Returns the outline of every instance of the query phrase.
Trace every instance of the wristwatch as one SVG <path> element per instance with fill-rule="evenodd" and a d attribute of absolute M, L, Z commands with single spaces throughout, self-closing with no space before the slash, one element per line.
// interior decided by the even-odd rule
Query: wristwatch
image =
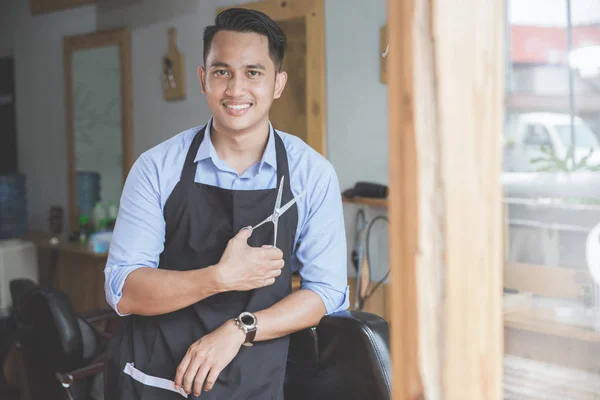
<path fill-rule="evenodd" d="M 256 333 L 258 325 L 258 321 L 256 317 L 253 313 L 247 312 L 242 312 L 238 317 L 234 318 L 237 326 L 244 331 L 246 335 L 246 339 L 242 346 L 252 346 Z"/>

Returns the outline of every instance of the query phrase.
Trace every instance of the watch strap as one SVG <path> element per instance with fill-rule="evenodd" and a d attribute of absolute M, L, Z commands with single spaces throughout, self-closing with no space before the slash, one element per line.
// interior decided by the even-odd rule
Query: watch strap
<path fill-rule="evenodd" d="M 257 329 L 255 328 L 251 329 L 249 329 L 246 333 L 246 340 L 243 345 L 246 346 L 252 346 L 253 343 L 256 335 Z"/>

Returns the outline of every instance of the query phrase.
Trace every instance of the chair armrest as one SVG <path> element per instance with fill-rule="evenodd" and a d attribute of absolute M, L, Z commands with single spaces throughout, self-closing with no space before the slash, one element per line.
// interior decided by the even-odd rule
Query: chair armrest
<path fill-rule="evenodd" d="M 55 375 L 58 380 L 65 389 L 69 389 L 73 382 L 77 380 L 83 379 L 94 376 L 104 371 L 104 362 L 99 362 L 86 366 L 88 367 L 81 368 L 68 373 L 62 374 L 57 372 Z"/>
<path fill-rule="evenodd" d="M 74 380 L 84 379 L 98 374 L 99 373 L 104 371 L 104 361 L 98 362 L 76 370 L 72 371 L 69 375 L 73 377 Z"/>
<path fill-rule="evenodd" d="M 69 373 L 62 374 L 58 372 L 55 373 L 55 376 L 59 382 L 68 394 L 69 398 L 72 398 L 70 391 L 70 388 L 75 381 L 78 380 L 88 378 L 96 375 L 104 371 L 104 362 L 100 362 L 89 365 L 86 367 L 75 370 Z"/>
<path fill-rule="evenodd" d="M 87 312 L 81 313 L 78 315 L 89 323 L 94 323 L 99 321 L 103 321 L 107 320 L 121 318 L 112 308 L 103 308 L 89 311 Z"/>

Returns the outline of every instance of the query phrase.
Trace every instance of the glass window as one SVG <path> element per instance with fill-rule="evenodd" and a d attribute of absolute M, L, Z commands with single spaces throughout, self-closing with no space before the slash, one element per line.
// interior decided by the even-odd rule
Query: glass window
<path fill-rule="evenodd" d="M 600 399 L 600 93 L 600 6 L 597 0 L 507 0 L 506 27 L 506 96 L 503 189 L 505 231 L 504 296 L 504 348 L 505 354 L 504 399 Z"/>
<path fill-rule="evenodd" d="M 552 145 L 549 134 L 546 129 L 542 126 L 538 125 L 527 125 L 526 130 L 526 135 L 524 141 L 525 144 L 534 145 Z"/>
<path fill-rule="evenodd" d="M 596 148 L 599 147 L 598 138 L 592 130 L 585 125 L 579 123 L 574 126 L 574 131 L 570 125 L 556 125 L 556 130 L 559 137 L 562 142 L 570 146 L 581 147 L 592 147 Z M 572 132 L 574 132 L 574 136 L 572 136 Z"/>

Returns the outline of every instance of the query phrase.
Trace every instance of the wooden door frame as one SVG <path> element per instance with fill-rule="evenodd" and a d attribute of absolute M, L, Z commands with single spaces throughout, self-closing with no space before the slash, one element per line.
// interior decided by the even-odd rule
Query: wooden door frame
<path fill-rule="evenodd" d="M 389 168 L 389 222 L 390 266 L 389 317 L 392 322 L 390 335 L 393 371 L 393 399 L 412 400 L 428 398 L 469 400 L 482 399 L 498 400 L 502 398 L 503 358 L 502 285 L 503 261 L 502 241 L 501 142 L 504 107 L 504 0 L 468 0 L 461 3 L 425 0 L 388 0 Z"/>
<path fill-rule="evenodd" d="M 417 256 L 419 229 L 418 178 L 418 169 L 414 110 L 413 103 L 414 91 L 413 78 L 414 74 L 412 62 L 413 57 L 412 30 L 413 0 L 402 1 L 388 0 L 388 32 L 389 48 L 387 65 L 388 93 L 388 130 L 389 193 L 388 200 L 390 283 L 388 312 L 391 320 L 390 329 L 391 350 L 393 373 L 393 398 L 398 400 L 419 399 L 424 397 L 418 356 L 419 346 L 418 296 L 417 289 Z"/>
<path fill-rule="evenodd" d="M 235 7 L 241 7 L 260 11 L 268 15 L 276 21 L 282 21 L 301 18 L 305 20 L 306 26 L 307 59 L 306 80 L 307 144 L 324 156 L 326 156 L 326 105 L 325 82 L 325 44 L 324 13 L 324 0 L 289 0 L 285 1 L 275 0 L 264 0 L 219 8 L 218 12 Z"/>

